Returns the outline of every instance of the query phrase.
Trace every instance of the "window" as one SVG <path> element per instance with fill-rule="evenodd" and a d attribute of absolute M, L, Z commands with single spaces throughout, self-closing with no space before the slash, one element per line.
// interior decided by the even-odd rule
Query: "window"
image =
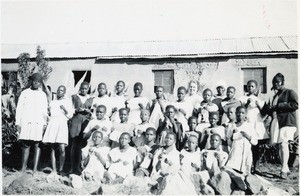
<path fill-rule="evenodd" d="M 81 81 L 85 81 L 90 83 L 91 79 L 91 71 L 89 70 L 85 70 L 83 71 L 72 71 L 74 75 L 75 82 L 74 86 L 76 86 L 80 80 L 81 80 L 84 75 L 85 75 L 85 78 Z M 88 93 L 91 93 L 91 89 L 89 89 Z"/>
<path fill-rule="evenodd" d="M 164 88 L 164 92 L 172 94 L 173 93 L 174 83 L 174 75 L 173 70 L 155 70 L 154 73 L 155 78 L 154 85 L 154 91 L 156 90 L 157 86 L 163 86 Z"/>
<path fill-rule="evenodd" d="M 244 73 L 244 91 L 247 92 L 247 82 L 250 80 L 256 80 L 258 84 L 258 88 L 259 88 L 261 93 L 267 93 L 266 76 L 266 68 L 242 68 L 242 69 Z"/>

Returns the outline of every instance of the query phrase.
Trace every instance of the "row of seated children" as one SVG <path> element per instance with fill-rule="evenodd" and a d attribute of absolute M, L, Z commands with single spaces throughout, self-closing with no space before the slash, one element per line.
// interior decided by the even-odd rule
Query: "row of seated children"
<path fill-rule="evenodd" d="M 148 127 L 143 134 L 145 138 L 144 142 L 140 146 L 136 146 L 130 142 L 132 137 L 128 132 L 121 133 L 118 142 L 118 147 L 112 148 L 101 144 L 104 137 L 103 132 L 95 130 L 92 134 L 92 143 L 82 150 L 83 155 L 82 164 L 84 168 L 82 174 L 84 180 L 101 180 L 102 182 L 109 183 L 119 182 L 128 176 L 135 175 L 139 177 L 143 177 L 147 176 L 151 178 L 154 186 L 158 183 L 160 178 L 164 177 L 168 180 L 164 189 L 164 194 L 171 193 L 174 186 L 182 188 L 177 189 L 175 193 L 186 193 L 195 194 L 195 189 L 193 183 L 189 177 L 196 172 L 207 170 L 210 176 L 214 175 L 214 171 L 221 168 L 226 165 L 239 171 L 246 175 L 250 173 L 252 162 L 252 158 L 251 145 L 255 145 L 257 141 L 256 135 L 250 123 L 246 121 L 246 108 L 240 105 L 236 110 L 236 119 L 229 131 L 232 133 L 227 139 L 231 141 L 229 154 L 223 150 L 222 144 L 223 142 L 221 136 L 212 129 L 208 140 L 209 146 L 200 151 L 199 145 L 199 135 L 191 133 L 185 135 L 185 143 L 183 148 L 178 151 L 177 144 L 181 142 L 177 139 L 178 134 L 173 131 L 167 131 L 162 145 L 156 142 L 160 134 L 154 127 Z M 190 118 L 190 133 L 195 127 L 196 118 Z M 218 114 L 212 114 L 211 116 L 218 116 Z M 217 117 L 214 122 L 218 121 Z"/>

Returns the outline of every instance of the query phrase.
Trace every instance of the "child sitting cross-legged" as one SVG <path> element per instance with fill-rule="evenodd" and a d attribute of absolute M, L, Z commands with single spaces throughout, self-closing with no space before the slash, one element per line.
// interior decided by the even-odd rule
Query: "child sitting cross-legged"
<path fill-rule="evenodd" d="M 136 148 L 130 146 L 129 144 L 131 141 L 131 137 L 129 133 L 127 132 L 123 132 L 120 137 L 119 140 L 119 147 L 114 148 L 109 152 L 108 157 L 108 161 L 106 164 L 106 168 L 107 166 L 108 170 L 105 174 L 105 182 L 108 183 L 114 183 L 121 182 L 128 176 L 132 176 L 136 164 L 136 160 L 137 152 Z"/>
<path fill-rule="evenodd" d="M 82 149 L 82 160 L 81 164 L 83 168 L 82 175 L 83 180 L 90 181 L 99 181 L 103 179 L 103 177 L 105 170 L 104 165 L 105 167 L 107 160 L 108 162 L 108 156 L 107 156 L 110 150 L 110 148 L 106 146 L 101 146 L 101 144 L 103 137 L 103 133 L 100 131 L 94 131 L 92 135 L 92 140 L 93 144 L 89 145 Z"/>

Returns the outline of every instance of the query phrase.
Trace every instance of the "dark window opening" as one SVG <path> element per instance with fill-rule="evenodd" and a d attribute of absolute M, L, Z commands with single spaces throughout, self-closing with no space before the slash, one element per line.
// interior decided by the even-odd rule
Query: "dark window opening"
<path fill-rule="evenodd" d="M 174 71 L 172 70 L 156 70 L 152 71 L 154 72 L 154 93 L 158 86 L 163 86 L 164 88 L 164 92 L 172 94 L 173 93 L 174 83 Z"/>

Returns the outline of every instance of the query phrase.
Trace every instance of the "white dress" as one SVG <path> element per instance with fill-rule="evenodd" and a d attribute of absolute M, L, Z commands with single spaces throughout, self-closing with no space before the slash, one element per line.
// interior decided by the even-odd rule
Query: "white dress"
<path fill-rule="evenodd" d="M 209 149 L 211 147 L 210 143 L 210 139 L 212 134 L 215 133 L 219 134 L 221 137 L 221 139 L 225 141 L 226 140 L 225 133 L 225 128 L 222 126 L 218 126 L 214 128 L 211 128 L 209 127 L 205 129 L 203 133 L 207 130 L 208 131 L 208 135 L 209 135 L 207 139 L 206 146 L 205 144 L 205 149 Z M 204 138 L 204 133 L 203 136 Z"/>
<path fill-rule="evenodd" d="M 183 132 L 188 131 L 189 129 L 188 123 L 188 119 L 191 115 L 192 116 L 193 111 L 193 107 L 191 103 L 188 101 L 184 100 L 180 102 L 173 102 L 173 104 L 175 107 L 175 108 L 184 110 L 186 114 L 186 115 L 179 111 L 175 112 L 175 118 L 181 123 L 183 128 Z"/>
<path fill-rule="evenodd" d="M 28 140 L 41 141 L 43 134 L 43 128 L 47 123 L 47 115 L 48 117 L 47 110 L 48 104 L 46 95 L 43 91 L 39 90 L 25 89 L 21 94 L 19 98 L 16 110 L 16 125 L 21 125 L 21 130 L 19 138 L 21 140 Z"/>
<path fill-rule="evenodd" d="M 50 119 L 43 137 L 43 143 L 60 143 L 68 145 L 68 136 L 69 132 L 68 129 L 68 125 L 67 123 L 69 119 L 73 117 L 73 112 L 72 103 L 70 99 L 66 98 L 63 98 L 59 100 L 52 100 L 50 103 Z M 64 111 L 60 108 L 62 104 L 67 111 L 67 114 L 65 115 Z"/>
<path fill-rule="evenodd" d="M 154 107 L 149 120 L 150 123 L 154 124 L 154 127 L 157 129 L 159 125 L 159 120 L 163 120 L 164 118 L 164 114 L 161 109 L 161 107 L 159 103 L 156 103 L 154 106 Z M 161 100 L 162 107 L 165 109 L 168 104 L 168 101 L 165 100 Z"/>
<path fill-rule="evenodd" d="M 245 174 L 249 174 L 251 170 L 252 160 L 253 159 L 252 155 L 251 146 L 257 144 L 257 136 L 255 131 L 253 125 L 247 122 L 244 122 L 241 126 L 237 127 L 233 127 L 239 132 L 233 134 L 233 141 L 231 151 L 230 150 L 228 161 L 226 165 L 232 168 L 242 172 Z M 251 141 L 250 141 L 241 135 L 240 131 L 243 131 L 247 133 L 247 134 L 251 136 Z"/>
<path fill-rule="evenodd" d="M 87 133 L 88 132 L 97 125 L 99 126 L 98 132 L 99 131 L 101 131 L 103 135 L 103 139 L 101 143 L 101 146 L 106 146 L 110 147 L 110 143 L 109 136 L 111 132 L 112 127 L 112 123 L 107 119 L 109 118 L 103 117 L 105 118 L 100 120 L 96 119 L 92 119 L 88 124 L 83 133 Z M 93 144 L 92 139 L 92 135 L 88 138 L 87 142 L 89 143 L 87 145 L 89 146 Z"/>
<path fill-rule="evenodd" d="M 146 107 L 149 102 L 149 100 L 145 97 L 135 97 L 128 100 L 128 106 L 126 107 L 130 108 L 129 116 L 128 121 L 129 122 L 134 123 L 136 125 L 140 124 L 142 122 L 140 116 L 141 112 L 140 108 L 138 104 L 141 103 L 145 109 Z"/>
<path fill-rule="evenodd" d="M 108 171 L 111 175 L 112 174 L 123 177 L 124 178 L 128 176 L 132 176 L 133 174 L 133 168 L 136 161 L 137 153 L 137 152 L 136 148 L 130 147 L 125 151 L 123 152 L 122 153 L 119 147 L 116 147 L 111 150 L 108 155 L 109 156 L 111 161 Z M 121 159 L 121 161 L 116 163 L 112 163 L 115 162 L 119 159 Z M 124 162 L 126 162 L 129 164 L 125 165 L 124 166 Z"/>
<path fill-rule="evenodd" d="M 199 108 L 200 104 L 201 103 L 203 99 L 201 95 L 197 94 L 193 94 L 195 95 L 187 95 L 185 99 L 192 104 L 193 108 Z"/>
<path fill-rule="evenodd" d="M 260 100 L 259 99 L 257 96 L 251 95 L 249 96 L 244 96 L 240 98 L 240 100 L 243 105 L 246 104 L 248 99 L 251 98 L 252 100 L 252 102 L 248 105 L 247 109 L 247 113 L 248 121 L 253 124 L 254 124 L 254 127 L 257 134 L 257 138 L 260 140 L 269 138 L 269 136 L 265 127 L 262 116 L 260 113 L 259 109 L 256 104 L 255 102 L 258 101 L 258 103 L 262 109 L 264 102 Z"/>
<path fill-rule="evenodd" d="M 210 104 L 212 105 L 208 105 L 208 103 L 201 103 L 200 109 L 201 107 L 202 109 L 200 114 L 199 112 L 198 119 L 198 123 L 209 123 L 209 112 L 217 112 L 219 109 L 217 105 L 213 103 Z M 204 106 L 205 108 L 205 109 L 203 108 Z"/>
<path fill-rule="evenodd" d="M 90 156 L 88 164 L 85 166 L 82 172 L 83 173 L 88 173 L 93 176 L 94 179 L 99 179 L 100 181 L 103 177 L 105 171 L 106 171 L 103 165 L 100 160 L 96 157 L 95 152 L 98 152 L 105 161 L 108 161 L 108 153 L 110 152 L 110 148 L 106 146 L 95 148 L 97 147 L 91 146 L 86 146 L 86 147 L 82 149 L 82 160 L 83 160 L 88 156 L 89 152 L 89 151 L 92 147 L 94 151 Z"/>
<path fill-rule="evenodd" d="M 129 122 L 125 123 L 113 123 L 113 124 L 112 130 L 109 136 L 109 139 L 118 143 L 119 142 L 119 138 L 123 132 L 127 132 L 129 133 L 131 137 L 133 137 L 134 129 L 135 129 L 135 125 L 131 123 L 127 123 Z"/>
<path fill-rule="evenodd" d="M 112 110 L 113 106 L 112 105 L 112 101 L 113 99 L 107 95 L 103 95 L 102 97 L 94 97 L 92 105 L 92 109 L 94 110 L 93 114 L 93 118 L 96 118 L 96 110 L 97 106 L 102 105 L 106 106 L 106 115 L 105 115 L 108 119 L 112 114 Z"/>
<path fill-rule="evenodd" d="M 181 163 L 181 169 L 188 177 L 193 173 L 191 172 L 196 172 L 196 169 L 190 165 L 193 163 L 196 164 L 199 168 L 201 164 L 200 159 L 200 150 L 198 147 L 197 150 L 194 152 L 189 152 L 185 149 L 181 150 L 180 154 L 184 157 L 182 158 Z"/>
<path fill-rule="evenodd" d="M 113 115 L 111 117 L 111 121 L 116 123 L 120 123 L 119 113 L 118 110 L 122 108 L 125 108 L 125 101 L 126 101 L 128 97 L 127 96 L 123 94 L 124 95 L 116 95 L 112 97 L 111 98 L 111 102 L 112 108 L 117 108 L 117 111 L 113 113 Z"/>

